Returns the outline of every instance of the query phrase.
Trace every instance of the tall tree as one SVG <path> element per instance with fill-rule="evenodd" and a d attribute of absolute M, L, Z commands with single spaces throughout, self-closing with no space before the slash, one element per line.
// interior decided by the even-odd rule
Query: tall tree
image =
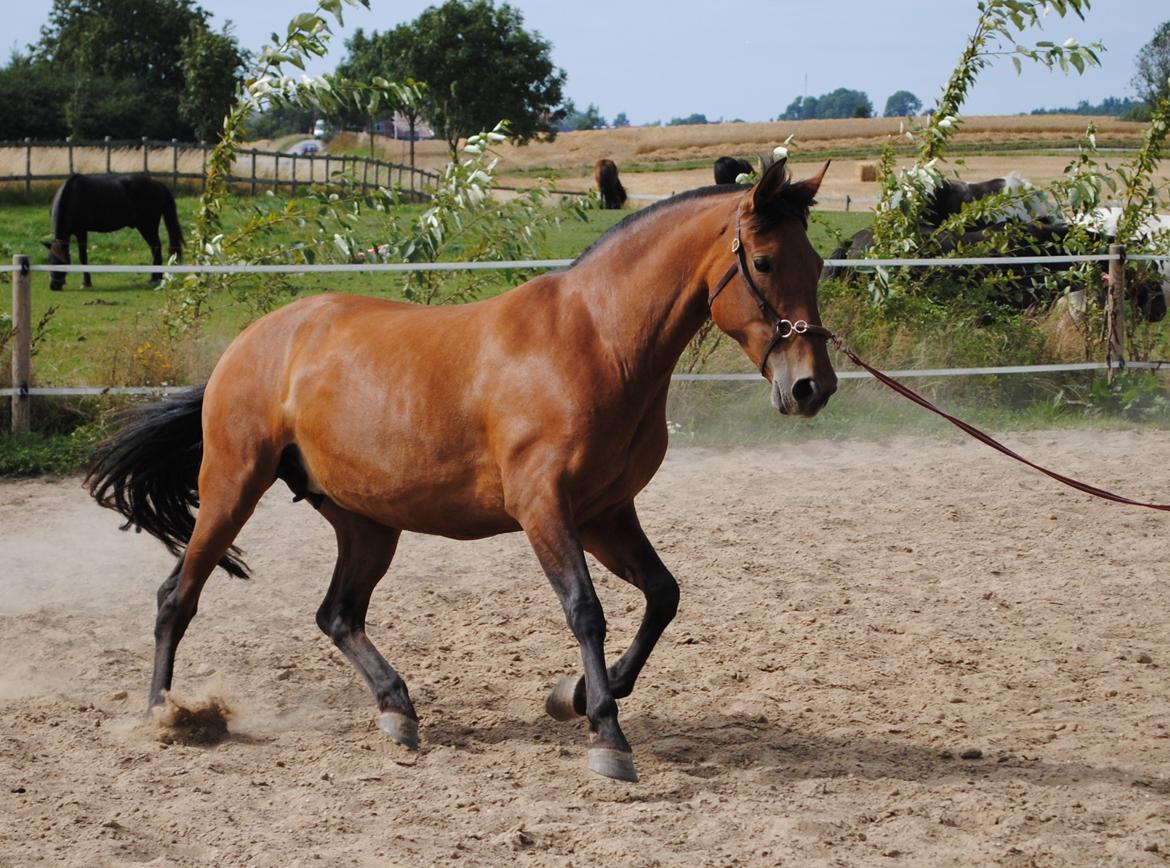
<path fill-rule="evenodd" d="M 194 26 L 181 45 L 183 85 L 178 108 L 180 118 L 192 127 L 199 141 L 211 141 L 215 139 L 225 116 L 233 105 L 242 82 L 242 67 L 245 59 L 232 35 L 229 23 L 220 34 L 203 27 Z"/>
<path fill-rule="evenodd" d="M 337 74 L 354 81 L 369 83 L 378 78 L 400 83 L 418 85 L 409 66 L 408 52 L 415 37 L 413 25 L 404 24 L 382 34 L 374 31 L 368 36 L 359 28 L 346 43 L 347 57 L 338 67 Z M 413 168 L 415 162 L 414 143 L 417 137 L 417 125 L 422 115 L 422 106 L 412 93 L 404 93 L 403 98 L 383 106 L 386 111 L 401 114 L 409 126 L 410 163 Z M 336 120 L 352 123 L 357 122 L 366 125 L 370 135 L 371 154 L 373 150 L 373 126 L 375 117 L 352 109 L 347 116 Z"/>
<path fill-rule="evenodd" d="M 564 116 L 560 108 L 566 73 L 551 62 L 551 45 L 538 34 L 525 31 L 521 12 L 505 3 L 496 8 L 492 0 L 450 0 L 442 5 L 426 9 L 412 24 L 404 61 L 410 77 L 427 85 L 424 114 L 455 155 L 460 138 L 493 127 L 500 119 L 508 120 L 512 134 L 522 143 L 536 137 L 554 138 L 556 122 Z"/>
<path fill-rule="evenodd" d="M 64 107 L 70 95 L 70 85 L 60 77 L 49 64 L 26 55 L 14 53 L 6 67 L 0 69 L 0 104 L 5 108 L 5 129 L 2 138 L 15 140 L 27 137 L 37 139 L 61 139 L 70 133 L 64 115 Z"/>
<path fill-rule="evenodd" d="M 1133 84 L 1140 96 L 1153 107 L 1162 98 L 1170 94 L 1170 21 L 1166 21 L 1158 27 L 1153 38 L 1139 51 L 1136 61 L 1136 69 Z"/>
<path fill-rule="evenodd" d="M 917 115 L 922 110 L 922 101 L 914 94 L 906 90 L 899 90 L 888 97 L 883 113 L 884 117 L 901 117 Z"/>
<path fill-rule="evenodd" d="M 197 31 L 207 31 L 209 14 L 190 0 L 54 0 L 48 23 L 42 29 L 37 55 L 69 83 L 71 94 L 64 113 L 72 134 L 79 136 L 110 135 L 116 137 L 190 138 L 194 133 L 192 125 L 180 116 L 180 104 L 184 91 L 184 43 Z M 243 57 L 226 31 L 222 38 L 236 51 L 232 70 L 242 65 Z"/>

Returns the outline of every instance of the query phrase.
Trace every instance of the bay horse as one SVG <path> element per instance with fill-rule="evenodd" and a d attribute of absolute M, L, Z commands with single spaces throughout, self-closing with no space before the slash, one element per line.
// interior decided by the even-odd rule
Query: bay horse
<path fill-rule="evenodd" d="M 627 194 L 619 178 L 618 169 L 614 161 L 602 157 L 595 163 L 594 172 L 595 181 L 602 200 L 603 209 L 620 209 L 627 200 Z"/>
<path fill-rule="evenodd" d="M 560 680 L 545 706 L 555 719 L 588 719 L 588 768 L 612 778 L 637 780 L 631 748 L 619 725 L 617 700 L 629 695 L 652 649 L 678 608 L 679 588 L 641 528 L 633 499 L 657 471 L 667 448 L 666 400 L 672 369 L 707 318 L 735 340 L 771 385 L 771 402 L 780 413 L 812 417 L 837 389 L 815 298 L 821 261 L 807 238 L 807 218 L 823 175 L 792 183 L 781 160 L 752 187 L 711 187 L 685 193 L 631 215 L 604 235 L 566 271 L 545 274 L 497 297 L 465 305 L 429 307 L 358 296 L 326 294 L 298 300 L 253 322 L 227 348 L 205 386 L 137 412 L 133 422 L 97 449 L 86 482 L 95 499 L 161 540 L 180 558 L 158 591 L 155 658 L 148 703 L 158 706 L 171 686 L 176 649 L 193 616 L 203 584 L 217 565 L 238 577 L 247 573 L 233 542 L 266 490 L 279 478 L 334 526 L 339 553 L 331 582 L 315 620 L 359 672 L 375 696 L 381 729 L 403 746 L 418 748 L 418 716 L 403 680 L 372 644 L 364 629 L 371 593 L 389 567 L 402 530 L 468 540 L 517 530 L 526 533 L 580 647 L 585 675 Z M 586 551 L 645 595 L 645 614 L 631 646 L 607 670 L 604 652 L 606 621 L 583 556 Z"/>
<path fill-rule="evenodd" d="M 162 263 L 159 229 L 160 219 L 166 223 L 170 255 L 181 256 L 183 239 L 173 194 L 165 184 L 145 174 L 123 175 L 84 175 L 75 173 L 69 177 L 55 193 L 50 210 L 53 240 L 48 244 L 50 265 L 70 264 L 70 237 L 77 236 L 78 260 L 83 265 L 88 264 L 87 237 L 89 232 L 112 232 L 127 227 L 137 229 L 150 248 L 154 266 Z M 65 272 L 51 272 L 50 290 L 62 290 L 65 282 Z M 83 287 L 92 287 L 91 274 L 84 272 Z M 162 274 L 151 274 L 151 282 L 156 283 L 162 279 Z"/>

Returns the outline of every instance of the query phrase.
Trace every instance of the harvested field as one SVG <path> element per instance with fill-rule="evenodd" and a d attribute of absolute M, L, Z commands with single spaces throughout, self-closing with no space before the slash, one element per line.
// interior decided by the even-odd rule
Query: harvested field
<path fill-rule="evenodd" d="M 373 704 L 357 676 L 312 624 L 333 560 L 332 534 L 310 509 L 273 490 L 241 538 L 257 576 L 250 583 L 214 576 L 180 654 L 176 691 L 203 722 L 141 724 L 150 657 L 154 590 L 172 561 L 152 538 L 117 533 L 117 518 L 88 502 L 76 479 L 0 482 L 0 544 L 5 552 L 0 621 L 0 865 L 333 865 L 446 864 L 1161 865 L 1170 849 L 1170 688 L 1165 515 L 1108 505 L 1065 490 L 968 441 L 809 442 L 765 449 L 675 449 L 639 503 L 645 526 L 683 587 L 683 606 L 622 713 L 644 780 L 622 785 L 585 772 L 582 725 L 556 723 L 542 715 L 545 690 L 580 662 L 558 606 L 523 539 L 516 535 L 471 544 L 409 536 L 373 602 L 370 632 L 406 676 L 422 716 L 422 753 L 410 757 L 390 748 L 373 726 Z M 1159 433 L 1060 432 L 1011 437 L 1024 452 L 1128 494 L 1164 498 L 1170 443 Z M 638 594 L 594 565 L 615 651 L 628 642 L 641 606 Z M 216 741 L 227 708 L 231 735 Z"/>

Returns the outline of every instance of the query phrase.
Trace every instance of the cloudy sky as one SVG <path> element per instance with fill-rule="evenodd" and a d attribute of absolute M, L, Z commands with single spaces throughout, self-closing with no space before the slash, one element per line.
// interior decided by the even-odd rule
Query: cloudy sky
<path fill-rule="evenodd" d="M 867 92 L 879 113 L 891 92 L 910 89 L 928 106 L 936 99 L 976 19 L 975 0 L 727 0 L 715 4 L 705 0 L 514 0 L 529 27 L 552 43 L 554 62 L 568 72 L 567 95 L 582 108 L 592 101 L 608 119 L 623 111 L 635 125 L 699 112 L 711 119 L 765 120 L 776 117 L 797 95 L 818 95 L 842 86 Z M 1170 19 L 1168 0 L 1095 0 L 1084 21 L 1051 15 L 1035 39 L 1101 41 L 1107 46 L 1100 68 L 1069 77 L 1034 66 L 1017 77 L 1007 59 L 982 74 L 965 108 L 969 114 L 1010 114 L 1130 94 L 1135 56 L 1161 22 Z M 231 19 L 241 45 L 254 50 L 264 44 L 272 30 L 283 31 L 291 15 L 311 8 L 311 0 L 201 0 L 216 25 Z M 344 55 L 343 39 L 355 29 L 384 30 L 415 17 L 434 0 L 370 0 L 371 9 L 346 9 L 346 26 L 337 31 L 331 56 L 310 71 L 329 72 Z M 50 0 L 23 0 L 6 5 L 2 48 L 9 51 L 35 41 L 52 5 Z"/>

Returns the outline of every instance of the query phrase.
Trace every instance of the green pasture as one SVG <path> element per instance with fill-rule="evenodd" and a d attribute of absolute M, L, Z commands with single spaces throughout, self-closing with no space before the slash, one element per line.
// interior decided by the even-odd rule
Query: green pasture
<path fill-rule="evenodd" d="M 33 273 L 33 318 L 35 323 L 52 310 L 34 360 L 35 383 L 46 386 L 122 385 L 127 355 L 141 348 L 137 338 L 158 325 L 166 291 L 150 285 L 145 274 L 93 274 L 93 289 L 82 289 L 80 274 L 68 274 L 64 291 L 49 292 L 47 272 Z M 50 237 L 47 205 L 9 205 L 0 207 L 0 256 L 7 263 L 15 253 L 30 254 L 34 263 L 47 263 L 47 252 L 42 243 Z M 629 211 L 591 211 L 584 222 L 570 219 L 553 228 L 540 247 L 539 258 L 574 258 Z M 327 291 L 346 292 L 401 298 L 402 278 L 386 273 L 291 275 L 292 292 L 288 296 Z M 225 344 L 257 315 L 255 311 L 228 295 L 215 296 L 200 351 L 207 357 L 195 360 L 194 368 L 207 370 Z M 136 230 L 126 229 L 114 233 L 89 235 L 90 264 L 149 264 L 149 251 Z M 826 254 L 834 245 L 835 233 L 850 234 L 868 223 L 868 215 L 826 213 L 823 220 L 814 221 L 811 231 L 817 248 Z M 491 275 L 484 294 L 499 293 L 528 278 L 524 273 L 502 272 Z M 177 200 L 183 226 L 189 226 L 198 201 L 194 196 Z M 281 230 L 273 240 L 290 244 L 299 239 L 297 229 Z M 11 293 L 0 291 L 0 314 L 11 314 Z M 418 206 L 402 206 L 406 211 L 418 211 Z M 378 225 L 372 215 L 369 227 Z"/>
<path fill-rule="evenodd" d="M 149 363 L 150 337 L 159 330 L 165 290 L 150 286 L 142 275 L 94 274 L 94 288 L 82 289 L 80 275 L 69 275 L 64 292 L 49 292 L 47 273 L 37 272 L 33 284 L 33 318 L 46 323 L 33 362 L 35 384 L 47 386 L 138 384 L 144 353 Z M 683 445 L 763 444 L 783 439 L 890 435 L 949 436 L 954 429 L 871 382 L 844 381 L 839 394 L 815 420 L 781 419 L 769 405 L 766 384 L 761 380 L 743 383 L 676 383 L 669 408 L 673 442 Z M 1162 374 L 1134 373 L 1109 384 L 1094 374 L 1051 375 L 1044 377 L 979 377 L 913 382 L 919 388 L 975 424 L 1000 430 L 1089 425 L 1099 427 L 1143 425 L 1170 428 L 1170 406 Z M 900 352 L 877 360 L 892 366 L 922 367 L 940 363 L 971 365 L 1044 361 L 1030 326 L 1020 323 L 994 329 L 972 328 L 968 321 L 912 321 L 918 314 L 874 325 L 855 297 L 830 284 L 821 289 L 825 320 L 863 344 L 866 335 L 885 328 L 873 341 Z M 82 465 L 95 439 L 103 435 L 114 402 L 107 399 L 39 399 L 34 402 L 35 436 L 17 441 L 0 433 L 0 475 L 69 471 Z M 258 314 L 228 293 L 213 297 L 210 317 L 184 364 L 188 382 L 204 377 L 233 336 Z M 0 205 L 0 257 L 27 252 L 36 263 L 47 261 L 41 242 L 49 237 L 48 205 Z M 550 231 L 536 255 L 552 259 L 574 258 L 629 211 L 591 211 L 585 221 L 567 220 Z M 343 291 L 401 298 L 401 278 L 387 274 L 297 275 L 288 297 L 320 291 Z M 134 230 L 90 236 L 90 263 L 145 264 L 149 251 Z M 828 255 L 838 239 L 868 225 L 870 214 L 826 212 L 815 215 L 809 234 L 821 255 Z M 751 367 L 731 341 L 723 341 L 705 370 L 746 371 Z M 501 292 L 525 279 L 525 274 L 500 272 L 484 289 L 484 294 Z M 183 225 L 189 226 L 198 200 L 186 196 L 178 201 Z M 10 315 L 11 293 L 0 290 L 0 318 Z M 299 231 L 289 228 L 276 237 L 282 243 L 296 243 Z M 0 428 L 8 429 L 8 402 L 0 402 Z M 7 358 L 0 369 L 0 383 L 7 384 Z"/>

